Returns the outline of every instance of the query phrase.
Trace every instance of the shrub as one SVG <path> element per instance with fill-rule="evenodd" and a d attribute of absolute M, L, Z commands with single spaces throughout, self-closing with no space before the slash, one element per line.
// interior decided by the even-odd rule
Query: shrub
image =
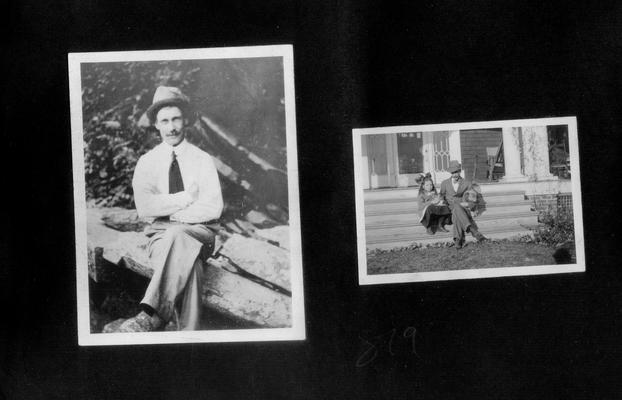
<path fill-rule="evenodd" d="M 574 242 L 574 222 L 572 212 L 564 209 L 559 209 L 556 213 L 551 210 L 544 212 L 541 216 L 542 225 L 534 231 L 534 236 L 535 242 L 553 246 L 558 246 L 570 242 Z"/>

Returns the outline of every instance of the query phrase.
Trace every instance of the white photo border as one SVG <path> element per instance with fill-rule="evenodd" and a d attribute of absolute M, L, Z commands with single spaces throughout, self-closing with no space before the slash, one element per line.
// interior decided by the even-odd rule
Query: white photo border
<path fill-rule="evenodd" d="M 356 205 L 356 224 L 359 285 L 365 285 L 450 280 L 516 276 L 553 274 L 579 272 L 585 272 L 585 259 L 581 194 L 578 139 L 576 116 L 564 117 L 487 121 L 381 127 L 352 129 L 353 149 L 355 201 Z M 521 267 L 505 267 L 461 270 L 384 274 L 368 274 L 367 265 L 367 255 L 362 168 L 361 162 L 362 158 L 361 140 L 364 135 L 404 133 L 419 131 L 440 131 L 530 126 L 541 126 L 543 125 L 567 125 L 570 154 L 570 163 L 573 173 L 571 180 L 575 240 L 576 264 L 527 266 Z"/>
<path fill-rule="evenodd" d="M 77 312 L 78 320 L 78 342 L 80 346 L 218 342 L 241 342 L 306 340 L 305 324 L 299 192 L 295 105 L 293 45 L 279 45 L 188 49 L 132 51 L 80 53 L 68 53 L 72 145 L 73 165 L 76 265 Z M 292 326 L 287 328 L 238 329 L 171 332 L 125 333 L 90 333 L 88 273 L 85 172 L 83 130 L 81 70 L 80 65 L 85 63 L 136 61 L 149 61 L 242 58 L 258 58 L 261 57 L 282 57 L 283 61 L 287 155 L 288 192 L 292 306 Z"/>

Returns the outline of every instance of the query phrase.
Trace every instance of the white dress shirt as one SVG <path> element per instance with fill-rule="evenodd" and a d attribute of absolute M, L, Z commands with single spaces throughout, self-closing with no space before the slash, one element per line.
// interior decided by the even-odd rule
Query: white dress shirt
<path fill-rule="evenodd" d="M 153 218 L 169 216 L 171 220 L 187 223 L 197 223 L 206 222 L 218 219 L 222 213 L 223 203 L 218 173 L 211 156 L 199 148 L 184 140 L 178 145 L 173 147 L 163 142 L 138 159 L 132 182 L 134 193 L 134 199 L 139 217 Z M 184 184 L 185 191 L 169 195 L 169 171 L 173 152 L 175 152 Z M 198 195 L 195 200 L 188 190 L 194 182 L 198 187 Z"/>

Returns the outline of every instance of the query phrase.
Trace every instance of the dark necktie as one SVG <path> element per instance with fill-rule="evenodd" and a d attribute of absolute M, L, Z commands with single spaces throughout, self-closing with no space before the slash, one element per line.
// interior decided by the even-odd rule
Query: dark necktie
<path fill-rule="evenodd" d="M 172 159 L 169 170 L 169 193 L 172 194 L 180 192 L 184 190 L 184 186 L 182 177 L 178 162 L 174 150 L 172 153 Z"/>

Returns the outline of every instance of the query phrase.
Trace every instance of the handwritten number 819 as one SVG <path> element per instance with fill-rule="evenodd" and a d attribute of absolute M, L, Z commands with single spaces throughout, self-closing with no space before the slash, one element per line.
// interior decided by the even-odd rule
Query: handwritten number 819
<path fill-rule="evenodd" d="M 360 337 L 363 342 L 368 347 L 361 353 L 356 362 L 356 367 L 363 367 L 374 361 L 378 355 L 380 346 L 385 343 L 389 344 L 387 350 L 391 356 L 395 356 L 393 349 L 394 340 L 397 333 L 397 331 L 394 327 L 392 330 L 380 335 L 374 337 L 370 340 Z M 410 339 L 410 353 L 417 355 L 415 343 L 416 335 L 417 331 L 416 328 L 411 326 L 404 329 L 401 336 L 405 339 Z M 384 338 L 388 336 L 388 343 Z"/>

